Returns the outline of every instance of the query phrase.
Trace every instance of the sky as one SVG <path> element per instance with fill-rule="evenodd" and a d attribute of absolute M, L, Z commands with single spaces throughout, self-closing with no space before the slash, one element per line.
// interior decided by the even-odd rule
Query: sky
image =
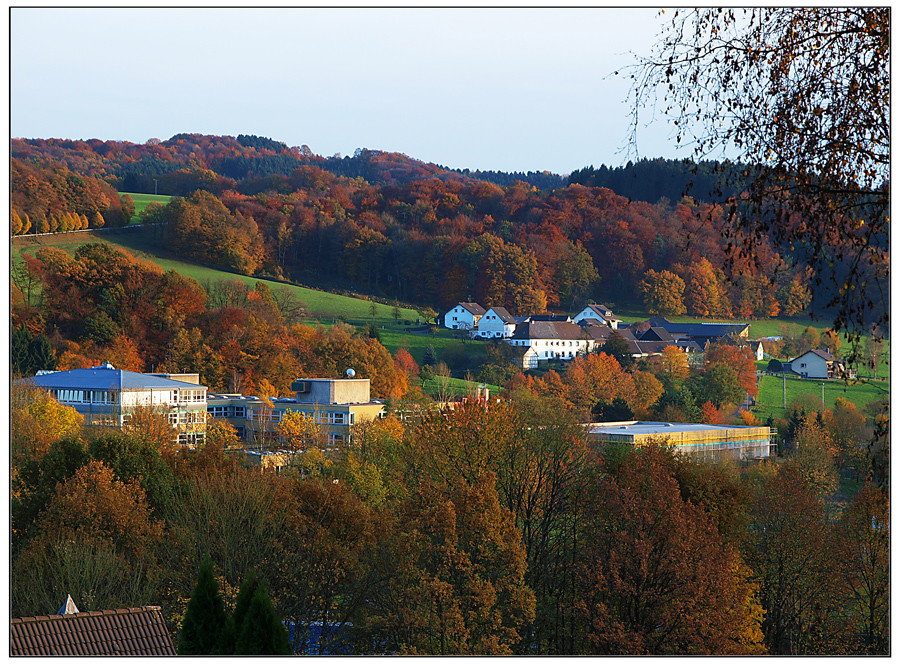
<path fill-rule="evenodd" d="M 549 171 L 563 175 L 588 165 L 618 166 L 635 157 L 688 157 L 687 149 L 676 150 L 671 127 L 661 119 L 640 130 L 636 150 L 628 150 L 628 76 L 614 76 L 614 71 L 635 61 L 634 53 L 648 55 L 664 19 L 655 9 L 354 9 L 12 8 L 10 15 L 10 128 L 12 137 L 123 140 L 139 143 L 184 132 L 221 135 L 254 134 L 309 148 L 319 155 L 350 154 L 358 148 L 392 151 L 453 168 L 513 171 Z"/>

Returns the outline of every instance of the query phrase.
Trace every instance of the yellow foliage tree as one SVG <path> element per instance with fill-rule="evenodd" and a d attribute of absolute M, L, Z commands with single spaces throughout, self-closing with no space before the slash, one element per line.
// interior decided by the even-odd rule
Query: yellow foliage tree
<path fill-rule="evenodd" d="M 75 409 L 61 404 L 46 391 L 27 382 L 12 384 L 10 390 L 10 453 L 13 468 L 27 459 L 38 459 L 44 455 L 54 441 L 65 437 L 79 435 L 85 419 Z"/>

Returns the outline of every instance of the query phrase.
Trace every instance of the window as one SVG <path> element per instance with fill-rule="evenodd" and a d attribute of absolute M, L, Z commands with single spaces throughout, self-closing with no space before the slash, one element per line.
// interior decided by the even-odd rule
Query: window
<path fill-rule="evenodd" d="M 228 417 L 228 406 L 209 406 L 206 411 L 213 417 L 219 418 L 220 417 Z"/>
<path fill-rule="evenodd" d="M 242 418 L 246 417 L 246 406 L 232 406 L 232 417 L 238 418 Z"/>

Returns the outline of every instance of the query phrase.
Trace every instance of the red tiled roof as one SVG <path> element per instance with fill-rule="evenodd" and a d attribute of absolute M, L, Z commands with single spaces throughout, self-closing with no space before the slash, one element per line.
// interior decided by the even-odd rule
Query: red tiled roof
<path fill-rule="evenodd" d="M 176 654 L 159 606 L 148 606 L 136 608 L 83 612 L 66 615 L 50 615 L 20 618 L 11 618 L 10 623 L 10 656 L 175 656 Z"/>

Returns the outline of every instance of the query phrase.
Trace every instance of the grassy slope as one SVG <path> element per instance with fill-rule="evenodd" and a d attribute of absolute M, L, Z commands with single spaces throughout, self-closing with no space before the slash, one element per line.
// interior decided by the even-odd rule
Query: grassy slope
<path fill-rule="evenodd" d="M 832 409 L 837 398 L 843 398 L 856 404 L 861 409 L 869 403 L 888 396 L 889 382 L 881 379 L 850 385 L 838 380 L 827 381 L 787 377 L 784 385 L 786 389 L 786 402 L 789 408 L 797 398 L 807 395 L 810 405 L 816 404 L 821 409 L 822 383 L 825 383 L 824 395 L 826 408 Z M 759 394 L 756 407 L 752 411 L 763 418 L 770 416 L 781 417 L 785 414 L 782 408 L 782 396 L 783 384 L 780 376 L 760 376 L 759 381 Z"/>
<path fill-rule="evenodd" d="M 165 205 L 173 198 L 172 196 L 125 192 L 120 192 L 121 195 L 127 195 L 131 197 L 135 206 L 135 214 L 142 212 L 150 202 L 157 202 Z"/>
<path fill-rule="evenodd" d="M 173 270 L 195 279 L 202 284 L 208 282 L 238 280 L 253 286 L 256 281 L 263 281 L 273 288 L 287 288 L 300 300 L 305 303 L 309 317 L 332 322 L 339 319 L 358 324 L 363 324 L 372 320 L 370 301 L 282 283 L 274 281 L 239 275 L 173 258 L 164 258 L 154 253 L 154 248 L 143 241 L 140 233 L 136 231 L 124 233 L 92 232 L 60 234 L 55 236 L 29 237 L 17 237 L 12 240 L 11 255 L 15 261 L 24 252 L 34 255 L 42 246 L 54 246 L 71 253 L 84 244 L 100 240 L 129 251 L 137 257 L 154 263 L 166 270 Z M 375 322 L 396 327 L 393 315 L 393 306 L 376 303 Z M 413 321 L 420 316 L 414 309 L 401 307 L 401 320 Z"/>

